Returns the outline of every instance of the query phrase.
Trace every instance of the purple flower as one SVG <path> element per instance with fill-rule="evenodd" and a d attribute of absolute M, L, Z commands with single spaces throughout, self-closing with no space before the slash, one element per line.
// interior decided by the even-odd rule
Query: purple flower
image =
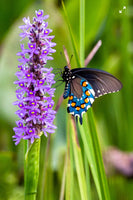
<path fill-rule="evenodd" d="M 36 11 L 36 17 L 33 18 L 33 23 L 31 23 L 29 17 L 23 19 L 25 25 L 18 27 L 23 31 L 20 35 L 22 38 L 22 40 L 27 37 L 28 39 L 27 47 L 21 44 L 21 51 L 16 54 L 21 57 L 17 60 L 21 63 L 18 66 L 19 71 L 15 73 L 18 79 L 13 83 L 17 85 L 16 96 L 18 100 L 12 103 L 17 106 L 19 110 L 16 111 L 16 113 L 20 119 L 16 123 L 17 126 L 13 128 L 15 135 L 13 136 L 16 146 L 20 141 L 21 139 L 30 140 L 32 144 L 35 138 L 39 138 L 40 132 L 44 132 L 45 136 L 47 136 L 47 133 L 53 133 L 56 127 L 53 123 L 54 118 L 56 113 L 53 109 L 54 101 L 51 99 L 54 95 L 55 89 L 51 87 L 55 83 L 54 79 L 54 75 L 52 72 L 52 68 L 45 68 L 46 61 L 54 59 L 51 55 L 56 51 L 52 48 L 57 44 L 51 41 L 55 36 L 48 35 L 53 31 L 48 28 L 48 22 L 44 21 L 48 18 L 48 15 L 43 16 L 43 10 L 38 10 L 40 11 Z"/>

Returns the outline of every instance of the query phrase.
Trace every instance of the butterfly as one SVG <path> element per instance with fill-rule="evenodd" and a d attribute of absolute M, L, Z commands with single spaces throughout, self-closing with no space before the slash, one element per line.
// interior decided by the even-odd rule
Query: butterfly
<path fill-rule="evenodd" d="M 82 120 L 83 114 L 84 113 L 91 107 L 95 99 L 101 96 L 109 93 L 113 93 L 119 91 L 122 87 L 122 83 L 115 77 L 111 74 L 105 71 L 91 68 L 76 68 L 71 70 L 66 66 L 65 66 L 61 76 L 62 76 L 63 82 L 65 82 L 65 88 L 63 96 L 64 99 L 69 98 L 68 103 L 67 111 L 71 114 L 77 118 L 78 116 L 79 118 L 80 124 L 82 124 Z"/>

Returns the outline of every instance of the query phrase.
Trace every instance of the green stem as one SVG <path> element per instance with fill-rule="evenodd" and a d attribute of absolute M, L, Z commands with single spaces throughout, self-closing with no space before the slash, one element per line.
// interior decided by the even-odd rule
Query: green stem
<path fill-rule="evenodd" d="M 25 172 L 24 171 L 25 185 L 25 200 L 36 200 L 37 189 L 39 173 L 39 164 L 40 148 L 40 139 L 35 139 L 34 143 L 30 145 L 30 146 L 26 152 L 26 143 L 25 146 L 25 164 L 24 168 Z"/>
<path fill-rule="evenodd" d="M 28 141 L 26 139 L 24 142 L 24 187 L 26 184 L 26 167 L 25 156 L 28 150 Z"/>
<path fill-rule="evenodd" d="M 50 134 L 47 140 L 46 150 L 45 153 L 45 157 L 42 168 L 41 183 L 41 189 L 42 187 L 40 194 L 40 200 L 43 200 L 45 195 L 44 194 L 45 190 L 44 190 L 47 177 L 45 176 L 47 176 L 47 172 L 48 166 L 50 155 L 51 141 L 51 136 Z"/>

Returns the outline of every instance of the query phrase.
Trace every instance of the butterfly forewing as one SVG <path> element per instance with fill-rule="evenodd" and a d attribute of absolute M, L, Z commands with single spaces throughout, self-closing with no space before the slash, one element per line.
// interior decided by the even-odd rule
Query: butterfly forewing
<path fill-rule="evenodd" d="M 95 92 L 95 98 L 106 94 L 119 91 L 122 87 L 122 83 L 119 80 L 109 73 L 101 70 L 98 70 L 89 68 L 85 68 L 81 69 L 82 68 L 76 68 L 71 70 L 73 74 L 79 77 L 82 77 L 86 79 L 91 85 Z"/>

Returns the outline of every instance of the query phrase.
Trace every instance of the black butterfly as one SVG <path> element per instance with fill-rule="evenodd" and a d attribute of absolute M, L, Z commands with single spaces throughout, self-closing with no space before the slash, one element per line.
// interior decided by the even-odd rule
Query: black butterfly
<path fill-rule="evenodd" d="M 62 74 L 63 81 L 65 82 L 65 89 L 63 97 L 65 98 L 69 97 L 67 111 L 71 114 L 77 118 L 77 116 L 79 116 L 80 122 L 81 125 L 82 123 L 82 117 L 83 113 L 87 111 L 94 101 L 94 99 L 106 94 L 111 93 L 113 93 L 119 91 L 122 87 L 122 83 L 116 78 L 111 74 L 102 70 L 95 69 L 89 68 L 77 68 L 70 70 L 66 65 Z"/>

